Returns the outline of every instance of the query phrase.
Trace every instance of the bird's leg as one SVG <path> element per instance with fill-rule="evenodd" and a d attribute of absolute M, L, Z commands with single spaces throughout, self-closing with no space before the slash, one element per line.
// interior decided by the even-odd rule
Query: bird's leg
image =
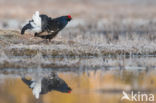
<path fill-rule="evenodd" d="M 53 33 L 50 33 L 52 34 L 48 35 L 49 42 L 51 42 L 51 41 L 57 34 L 57 32 Z"/>
<path fill-rule="evenodd" d="M 42 32 L 43 34 L 43 31 L 38 33 L 36 31 L 34 35 L 36 37 L 38 37 Z"/>
<path fill-rule="evenodd" d="M 51 38 L 49 38 L 49 42 L 51 42 Z"/>
<path fill-rule="evenodd" d="M 56 36 L 58 32 L 54 32 L 52 33 L 51 33 L 47 35 L 40 35 L 36 36 L 39 37 L 43 39 L 49 40 L 50 43 L 51 39 L 52 39 Z"/>
<path fill-rule="evenodd" d="M 33 35 L 36 37 L 39 35 L 37 32 Z"/>

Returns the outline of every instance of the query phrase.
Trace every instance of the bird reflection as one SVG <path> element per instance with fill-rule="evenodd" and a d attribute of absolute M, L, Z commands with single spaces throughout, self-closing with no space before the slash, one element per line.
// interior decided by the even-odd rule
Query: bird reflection
<path fill-rule="evenodd" d="M 58 76 L 55 72 L 51 72 L 51 74 L 47 76 L 42 77 L 35 80 L 32 79 L 30 80 L 24 77 L 22 77 L 22 81 L 27 85 L 28 85 L 28 87 L 32 89 L 32 92 L 36 99 L 39 99 L 40 94 L 45 94 L 53 90 L 59 91 L 65 93 L 71 93 L 72 90 L 64 80 L 59 77 Z"/>

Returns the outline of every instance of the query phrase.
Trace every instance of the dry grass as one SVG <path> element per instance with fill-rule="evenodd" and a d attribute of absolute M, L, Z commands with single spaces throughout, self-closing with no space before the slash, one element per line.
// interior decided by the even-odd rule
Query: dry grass
<path fill-rule="evenodd" d="M 103 0 L 93 1 L 95 0 L 77 1 L 71 0 L 67 2 L 62 0 L 58 1 L 52 1 L 48 0 L 44 1 L 39 0 L 26 2 L 22 0 L 16 1 L 12 0 L 11 2 L 6 0 L 4 1 L 0 0 L 0 17 L 2 21 L 0 24 L 4 30 L 0 30 L 0 40 L 1 50 L 7 58 L 13 60 L 13 57 L 21 57 L 21 61 L 25 61 L 29 58 L 33 59 L 38 54 L 49 59 L 53 57 L 59 57 L 64 58 L 68 57 L 73 58 L 92 57 L 90 56 L 101 58 L 97 60 L 97 64 L 92 61 L 88 60 L 92 67 L 100 66 L 104 62 L 100 61 L 103 56 L 108 57 L 129 56 L 127 57 L 142 56 L 156 56 L 156 20 L 155 1 L 153 0 L 148 1 L 144 0 L 140 1 L 118 0 L 110 0 L 112 1 Z M 73 19 L 63 31 L 57 35 L 58 36 L 48 43 L 39 38 L 34 37 L 28 32 L 22 37 L 19 32 L 22 25 L 26 19 L 31 18 L 31 16 L 37 9 L 42 13 L 48 14 L 49 16 L 56 17 L 61 15 L 72 14 Z M 70 66 L 68 66 L 66 62 L 63 64 L 59 67 L 75 67 L 84 64 L 82 64 L 77 60 L 66 60 Z M 52 63 L 41 67 L 56 67 L 56 63 L 52 64 L 54 61 L 48 60 L 47 61 Z M 153 63 L 149 65 L 155 65 L 155 60 L 152 59 Z M 17 67 L 22 68 L 17 62 Z M 33 65 L 33 63 L 28 63 L 28 65 Z M 15 8 L 10 10 L 11 9 L 7 7 Z M 17 25 L 11 25 L 15 23 Z M 13 30 L 7 30 L 9 29 L 15 29 Z M 26 56 L 26 60 L 22 60 L 25 58 Z M 120 65 L 119 63 L 115 65 Z M 6 10 L 4 13 L 4 9 Z"/>
<path fill-rule="evenodd" d="M 108 69 L 141 69 L 145 70 L 150 68 L 155 70 L 155 62 L 156 64 L 155 57 L 156 53 L 154 40 L 149 40 L 143 37 L 148 37 L 148 35 L 142 34 L 139 38 L 138 34 L 132 35 L 132 39 L 128 39 L 128 35 L 116 34 L 120 37 L 117 39 L 112 37 L 112 39 L 108 42 L 102 40 L 107 40 L 107 36 L 99 33 L 95 35 L 92 31 L 94 29 L 90 29 L 88 34 L 87 31 L 88 29 L 81 31 L 81 27 L 77 28 L 73 28 L 69 27 L 60 34 L 51 42 L 44 41 L 41 39 L 33 36 L 29 34 L 22 36 L 18 31 L 14 31 L 2 30 L 0 32 L 1 49 L 0 69 L 7 68 L 39 68 L 37 67 L 44 68 L 56 68 L 60 69 L 65 68 L 71 68 L 74 70 L 78 70 L 78 68 L 84 68 L 101 69 L 99 68 Z M 76 32 L 72 34 L 68 33 L 68 29 L 71 29 L 73 32 L 76 31 L 81 35 L 76 34 Z M 154 56 L 153 57 L 148 56 Z"/>

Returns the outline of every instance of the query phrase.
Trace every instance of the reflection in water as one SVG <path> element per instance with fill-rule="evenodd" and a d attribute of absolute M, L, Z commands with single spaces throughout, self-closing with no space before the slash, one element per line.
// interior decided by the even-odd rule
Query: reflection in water
<path fill-rule="evenodd" d="M 121 70 L 119 71 L 115 69 L 113 70 L 91 70 L 80 72 L 69 72 L 71 71 L 65 72 L 57 72 L 58 76 L 54 73 L 50 73 L 54 71 L 51 70 L 47 71 L 43 71 L 35 69 L 37 70 L 32 72 L 25 71 L 24 75 L 22 70 L 15 73 L 0 73 L 1 80 L 0 91 L 0 103 L 84 103 L 82 102 L 89 103 L 122 103 L 121 99 L 123 90 L 129 93 L 133 90 L 137 92 L 145 93 L 149 93 L 156 94 L 156 88 L 155 90 L 156 82 L 156 75 L 155 77 L 156 71 L 154 70 L 150 71 L 142 70 L 137 71 L 135 70 Z M 52 85 L 50 84 L 52 83 L 48 84 L 52 80 L 49 80 L 53 78 L 54 80 L 58 79 L 58 81 L 62 80 L 67 82 L 66 83 L 71 87 L 72 87 L 72 93 L 68 94 L 56 91 L 49 92 L 48 88 L 46 91 L 49 93 L 43 94 L 45 95 L 40 95 L 39 100 L 35 98 L 32 93 L 32 89 L 28 88 L 26 84 L 21 80 L 21 76 L 24 82 L 29 81 L 28 85 L 33 86 L 31 82 L 37 80 L 35 81 L 40 80 L 44 82 L 48 82 L 47 84 Z M 41 84 L 41 88 L 42 88 L 44 87 L 42 83 Z M 124 103 L 126 103 L 129 101 L 124 101 Z M 47 85 L 44 89 L 48 87 Z"/>
<path fill-rule="evenodd" d="M 78 58 L 69 58 L 55 57 L 57 58 L 43 57 L 40 53 L 36 56 L 31 58 L 27 57 L 23 58 L 24 57 L 11 57 L 5 58 L 7 56 L 1 57 L 5 59 L 0 60 L 0 67 L 1 65 L 0 74 L 0 103 L 122 103 L 121 99 L 123 90 L 127 93 L 130 93 L 132 90 L 137 92 L 144 93 L 151 93 L 156 94 L 156 75 L 155 77 L 156 71 L 156 61 L 155 57 L 137 57 L 125 58 L 121 56 L 112 58 L 113 57 L 100 57 Z M 63 92 L 67 92 L 71 91 L 70 86 L 72 89 L 72 93 L 68 94 Z M 45 95 L 39 95 L 43 93 Z M 128 103 L 125 100 L 124 103 Z"/>
<path fill-rule="evenodd" d="M 49 92 L 50 91 L 54 90 L 66 93 L 70 93 L 71 91 L 71 89 L 64 80 L 57 76 L 59 75 L 55 74 L 57 73 L 51 72 L 51 74 L 47 76 L 36 78 L 36 80 L 29 80 L 24 77 L 22 78 L 23 82 L 29 86 L 31 88 L 32 88 L 33 95 L 38 99 L 40 94 L 45 94 Z"/>

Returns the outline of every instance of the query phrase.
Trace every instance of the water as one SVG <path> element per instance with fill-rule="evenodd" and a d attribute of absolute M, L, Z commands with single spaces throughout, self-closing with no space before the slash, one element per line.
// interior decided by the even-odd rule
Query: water
<path fill-rule="evenodd" d="M 61 78 L 66 81 L 67 84 L 72 88 L 72 92 L 70 94 L 66 93 L 63 93 L 55 91 L 50 92 L 44 95 L 41 95 L 39 99 L 35 99 L 35 98 L 32 93 L 32 91 L 21 79 L 22 75 L 26 75 L 30 78 L 40 74 L 40 78 L 41 77 L 47 76 L 48 73 L 52 71 L 53 70 L 46 71 L 38 70 L 41 72 L 35 71 L 28 71 L 24 73 L 19 72 L 13 73 L 1 73 L 1 77 L 0 96 L 2 103 L 19 103 L 23 102 L 28 103 L 32 103 L 36 102 L 41 103 L 62 103 L 60 102 L 69 103 L 78 103 L 82 102 L 91 103 L 101 103 L 106 102 L 111 103 L 118 102 L 120 103 L 120 99 L 122 95 L 122 90 L 129 91 L 133 90 L 137 91 L 151 93 L 155 94 L 156 93 L 155 84 L 156 80 L 155 79 L 155 71 L 149 72 L 143 71 L 139 71 L 137 72 L 124 70 L 120 71 L 100 70 L 94 70 L 82 72 L 57 72 L 60 78 Z"/>
<path fill-rule="evenodd" d="M 59 37 L 49 43 L 44 42 L 38 38 L 33 38 L 30 35 L 22 36 L 16 31 L 2 31 L 4 35 L 1 36 L 0 61 L 0 103 L 63 103 L 118 103 L 126 103 L 130 101 L 126 100 L 120 100 L 123 95 L 123 91 L 129 94 L 130 97 L 132 91 L 139 94 L 143 93 L 152 94 L 155 96 L 156 92 L 155 86 L 156 84 L 155 73 L 156 75 L 156 61 L 155 54 L 154 43 L 153 41 L 150 46 L 147 41 L 148 46 L 140 43 L 140 41 L 138 45 L 131 41 L 130 43 L 124 40 L 121 44 L 115 43 L 115 44 L 103 42 L 103 39 L 95 38 L 95 43 L 90 41 L 88 38 L 81 41 L 81 39 L 73 40 L 74 41 L 57 36 Z M 44 78 L 48 76 L 52 72 L 56 72 L 61 80 L 64 80 L 67 85 L 72 89 L 72 93 L 64 93 L 54 90 L 51 91 L 43 95 L 40 95 L 39 99 L 36 99 L 36 95 L 34 95 L 34 91 L 25 84 L 22 80 L 23 76 L 30 80 L 37 81 L 37 89 L 40 90 L 39 85 L 40 81 Z M 88 33 L 88 37 L 90 36 Z"/>
<path fill-rule="evenodd" d="M 154 96 L 156 93 L 155 84 L 156 86 L 156 70 L 155 61 L 156 61 L 155 57 L 151 56 L 137 56 L 135 55 L 130 57 L 126 57 L 122 55 L 116 57 L 108 56 L 92 57 L 94 56 L 88 57 L 73 57 L 63 56 L 56 57 L 44 56 L 39 53 L 33 57 L 25 56 L 6 56 L 4 52 L 1 54 L 1 58 L 0 62 L 1 64 L 0 77 L 0 99 L 1 103 L 60 103 L 84 103 L 82 102 L 89 103 L 127 103 L 127 100 L 121 101 L 122 93 L 125 90 L 128 94 L 132 91 L 143 93 L 152 93 Z M 72 88 L 72 93 L 64 93 L 54 90 L 47 93 L 48 94 L 41 95 L 39 99 L 36 99 L 32 92 L 32 89 L 27 86 L 21 79 L 23 77 L 30 79 L 41 79 L 48 76 L 52 72 L 54 72 Z"/>
<path fill-rule="evenodd" d="M 156 57 L 156 15 L 155 0 L 84 0 L 70 0 L 66 1 L 62 0 L 29 0 L 29 3 L 25 0 L 0 0 L 0 57 L 0 103 L 130 103 L 134 102 L 139 103 L 156 103 L 155 97 L 153 102 L 145 101 L 147 99 L 144 97 L 144 101 L 132 101 L 131 96 L 131 93 L 137 93 L 138 98 L 142 94 L 151 94 L 156 96 Z M 39 38 L 33 36 L 33 32 L 27 31 L 24 36 L 20 34 L 21 27 L 26 20 L 30 19 L 36 10 L 38 10 L 42 13 L 54 18 L 62 15 L 71 14 L 73 19 L 64 30 L 61 31 L 51 42 L 47 42 Z M 43 78 L 47 78 L 54 71 L 62 81 L 72 89 L 72 93 L 64 93 L 54 90 L 40 96 L 39 99 L 36 99 L 34 92 L 27 84 L 23 82 L 22 78 L 27 78 L 25 79 L 36 81 L 36 89 L 40 90 L 39 84 Z M 124 94 L 128 94 L 131 101 L 125 100 L 121 100 Z M 48 83 L 55 80 L 51 78 Z M 33 87 L 34 84 L 30 86 Z"/>

